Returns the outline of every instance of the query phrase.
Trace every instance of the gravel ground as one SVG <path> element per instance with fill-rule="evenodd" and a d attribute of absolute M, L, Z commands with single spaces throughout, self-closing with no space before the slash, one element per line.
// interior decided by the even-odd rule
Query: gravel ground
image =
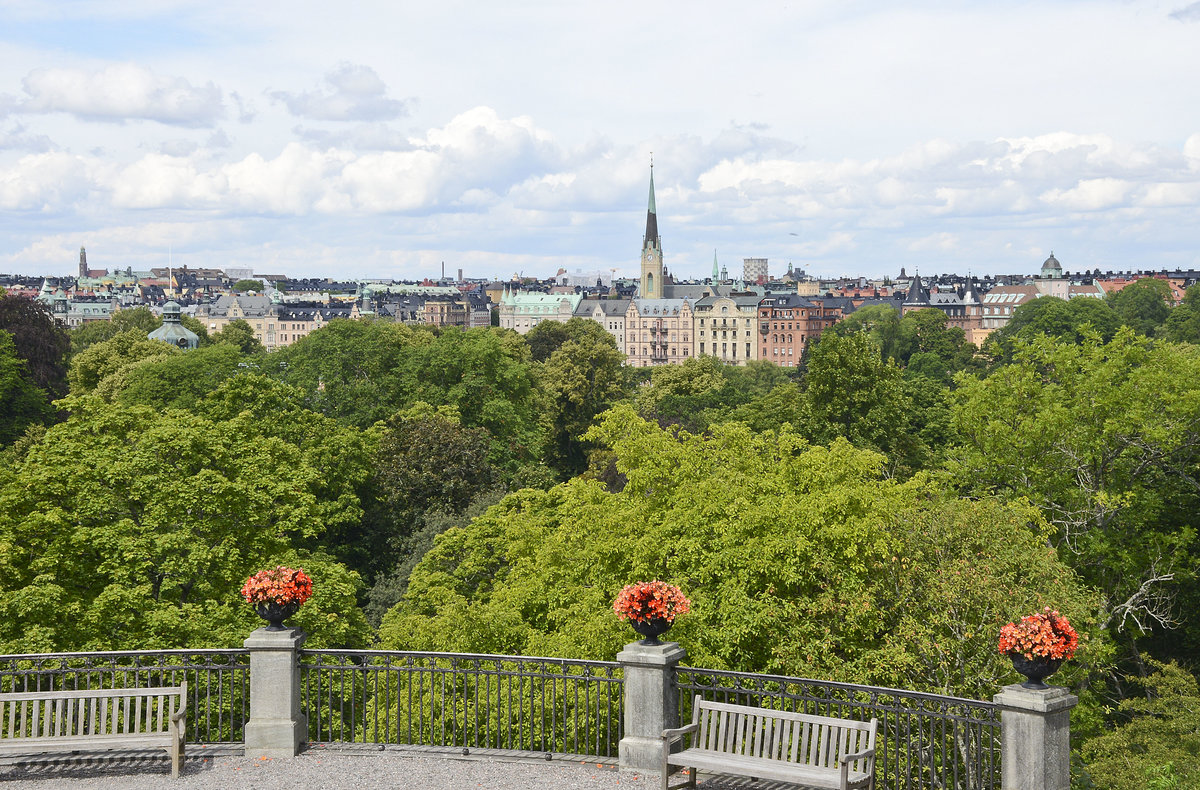
<path fill-rule="evenodd" d="M 260 790 L 264 788 L 285 788 L 289 790 L 373 790 L 377 788 L 412 790 L 658 790 L 659 775 L 632 773 L 590 763 L 509 761 L 490 759 L 461 759 L 390 752 L 342 754 L 314 749 L 292 759 L 257 759 L 233 756 L 189 756 L 178 779 L 172 779 L 163 757 L 116 758 L 74 765 L 62 760 L 0 766 L 0 790 L 142 790 Z M 784 790 L 795 785 L 724 777 L 707 779 L 703 774 L 698 786 L 704 790 Z"/>
<path fill-rule="evenodd" d="M 657 788 L 658 775 L 647 776 L 599 768 L 594 764 L 537 763 L 455 759 L 382 753 L 371 755 L 342 755 L 310 751 L 291 759 L 259 759 L 221 756 L 187 760 L 179 778 L 172 780 L 164 760 L 130 759 L 76 766 L 53 762 L 18 766 L 0 766 L 0 787 L 4 790 L 98 789 L 131 790 L 135 788 L 183 790 L 259 790 L 273 787 L 301 790 L 366 790 L 374 788 L 405 788 L 409 790 L 541 790 L 545 789 L 612 790 L 619 788 Z"/>

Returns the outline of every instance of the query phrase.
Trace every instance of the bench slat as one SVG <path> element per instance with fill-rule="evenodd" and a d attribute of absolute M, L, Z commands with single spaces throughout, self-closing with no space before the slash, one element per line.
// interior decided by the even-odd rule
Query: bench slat
<path fill-rule="evenodd" d="M 694 701 L 691 747 L 675 753 L 665 752 L 664 789 L 672 766 L 692 768 L 826 788 L 839 788 L 841 784 L 841 756 L 874 749 L 878 723 L 875 719 L 865 722 L 755 707 L 705 701 L 698 694 Z M 849 786 L 859 788 L 869 785 L 874 774 L 874 755 L 853 760 L 847 767 Z"/>
<path fill-rule="evenodd" d="M 789 782 L 814 787 L 839 788 L 840 782 L 838 770 L 791 763 L 784 763 L 698 750 L 688 749 L 671 755 L 671 765 L 684 765 L 709 772 L 742 775 L 777 781 Z M 850 786 L 867 784 L 870 777 L 867 773 L 853 770 L 848 773 Z"/>

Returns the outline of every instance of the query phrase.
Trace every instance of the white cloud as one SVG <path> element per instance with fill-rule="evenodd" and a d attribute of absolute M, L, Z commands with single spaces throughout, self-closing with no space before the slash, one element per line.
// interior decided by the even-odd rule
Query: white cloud
<path fill-rule="evenodd" d="M 1124 205 L 1133 187 L 1129 182 L 1114 178 L 1083 179 L 1074 187 L 1064 190 L 1050 190 L 1042 195 L 1042 199 L 1051 204 L 1072 210 L 1085 211 L 1094 211 L 1112 208 Z"/>
<path fill-rule="evenodd" d="M 396 119 L 407 114 L 407 102 L 386 97 L 387 87 L 374 70 L 368 66 L 342 63 L 324 76 L 325 89 L 299 92 L 271 91 L 268 96 L 284 103 L 294 116 L 315 120 L 344 121 L 371 121 Z"/>
<path fill-rule="evenodd" d="M 161 76 L 133 63 L 112 64 L 98 71 L 69 68 L 44 68 L 31 71 L 21 82 L 27 97 L 18 110 L 25 113 L 68 113 L 82 119 L 121 122 L 138 119 L 191 127 L 209 127 L 225 115 L 221 91 L 213 82 L 195 87 L 185 78 Z"/>
<path fill-rule="evenodd" d="M 91 180 L 88 163 L 83 158 L 64 152 L 55 151 L 24 156 L 19 159 L 14 167 L 0 171 L 0 207 L 7 210 L 61 212 L 70 208 L 87 193 Z"/>

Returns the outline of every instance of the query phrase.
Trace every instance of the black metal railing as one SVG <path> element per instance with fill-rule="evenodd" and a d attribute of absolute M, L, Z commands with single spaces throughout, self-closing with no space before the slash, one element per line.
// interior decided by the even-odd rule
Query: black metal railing
<path fill-rule="evenodd" d="M 301 661 L 302 710 L 307 714 L 311 743 L 352 742 L 509 750 L 615 758 L 623 721 L 623 679 L 619 665 L 613 662 L 495 655 L 377 651 L 303 650 Z"/>
<path fill-rule="evenodd" d="M 176 686 L 186 680 L 188 687 L 187 740 L 196 743 L 242 743 L 244 735 L 244 726 L 249 717 L 249 651 L 244 649 L 121 651 L 74 653 L 0 655 L 0 693 L 7 692 Z"/>
<path fill-rule="evenodd" d="M 877 742 L 876 787 L 898 790 L 994 790 L 1000 787 L 1000 707 L 994 703 L 925 693 L 781 676 L 680 667 L 676 671 L 676 684 L 679 691 L 680 722 L 691 722 L 695 695 L 709 700 L 860 720 L 879 719 L 880 730 Z"/>

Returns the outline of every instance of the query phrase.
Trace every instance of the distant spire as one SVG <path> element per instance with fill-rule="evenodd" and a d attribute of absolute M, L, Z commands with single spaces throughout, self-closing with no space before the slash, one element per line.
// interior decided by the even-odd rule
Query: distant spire
<path fill-rule="evenodd" d="M 657 225 L 653 171 L 653 163 L 651 158 L 649 192 L 646 231 L 644 239 L 644 246 L 648 246 L 659 247 L 659 237 Z"/>
<path fill-rule="evenodd" d="M 719 278 L 719 273 L 717 255 L 717 251 L 714 247 L 714 253 L 712 275 L 713 280 L 715 281 Z"/>

